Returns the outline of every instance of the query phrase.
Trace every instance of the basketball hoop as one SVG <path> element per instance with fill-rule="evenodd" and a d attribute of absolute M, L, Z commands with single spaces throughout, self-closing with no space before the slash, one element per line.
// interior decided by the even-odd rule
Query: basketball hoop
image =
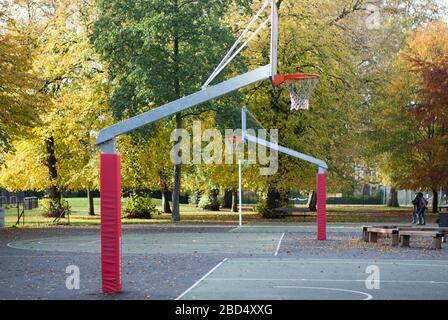
<path fill-rule="evenodd" d="M 229 138 L 224 138 L 225 143 L 226 142 L 228 141 L 230 142 L 241 143 L 243 141 L 242 137 L 231 137 Z"/>
<path fill-rule="evenodd" d="M 275 75 L 272 82 L 274 86 L 278 86 L 285 83 L 290 93 L 291 99 L 291 110 L 309 110 L 309 99 L 311 94 L 319 81 L 319 75 L 315 74 L 290 74 L 288 75 Z"/>

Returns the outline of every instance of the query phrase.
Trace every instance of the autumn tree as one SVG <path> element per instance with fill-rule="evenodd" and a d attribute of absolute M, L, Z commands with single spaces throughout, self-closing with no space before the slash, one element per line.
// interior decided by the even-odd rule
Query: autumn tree
<path fill-rule="evenodd" d="M 197 135 L 194 128 L 187 127 L 188 131 L 193 133 L 192 139 L 199 139 L 192 143 L 202 146 L 192 152 L 200 152 L 208 158 L 200 164 L 192 164 L 186 167 L 184 171 L 185 189 L 195 193 L 199 193 L 203 196 L 210 196 L 212 202 L 217 203 L 218 194 L 223 195 L 221 207 L 229 208 L 234 212 L 238 212 L 238 161 L 242 147 L 241 134 L 241 109 L 238 105 L 238 99 L 232 104 L 232 98 L 218 101 L 223 104 L 217 111 L 211 110 L 204 112 L 198 117 L 193 125 L 198 126 L 206 137 L 203 142 L 203 137 Z M 264 179 L 260 177 L 257 165 L 251 165 L 244 170 L 243 188 L 250 188 L 250 190 L 255 190 L 262 187 Z M 217 136 L 207 136 L 206 131 L 212 129 Z M 217 145 L 221 146 L 217 150 L 213 147 Z M 246 149 L 245 159 L 249 159 Z M 225 135 L 228 134 L 233 133 L 232 137 Z M 216 141 L 217 137 L 224 140 Z M 251 128 L 249 116 L 249 123 L 248 128 Z M 220 155 L 214 152 L 218 152 L 221 151 Z M 210 153 L 211 157 L 207 157 Z"/>
<path fill-rule="evenodd" d="M 398 58 L 400 52 L 406 45 L 406 40 L 415 29 L 439 17 L 442 11 L 440 5 L 435 0 L 413 1 L 404 1 L 392 0 L 383 3 L 380 8 L 381 19 L 379 29 L 373 30 L 364 28 L 358 29 L 355 33 L 357 41 L 361 44 L 360 48 L 363 60 L 361 69 L 364 75 L 363 88 L 364 100 L 360 107 L 362 114 L 360 135 L 363 146 L 360 150 L 360 156 L 357 161 L 364 174 L 365 183 L 382 184 L 390 187 L 390 197 L 387 203 L 391 206 L 399 206 L 398 199 L 398 191 L 404 178 L 408 161 L 407 145 L 402 141 L 410 141 L 412 122 L 402 111 L 402 107 L 414 99 L 415 85 L 414 77 L 410 77 L 404 62 Z"/>
<path fill-rule="evenodd" d="M 0 154 L 10 149 L 12 140 L 18 136 L 24 136 L 30 128 L 37 123 L 37 114 L 39 110 L 39 105 L 33 100 L 35 96 L 37 88 L 36 78 L 32 68 L 32 54 L 30 49 L 27 45 L 26 37 L 16 28 L 15 22 L 11 17 L 9 2 L 5 1 L 0 3 L 0 104 L 1 108 L 0 117 Z"/>
<path fill-rule="evenodd" d="M 247 106 L 265 128 L 277 128 L 279 132 L 279 143 L 292 149 L 326 160 L 330 167 L 329 174 L 330 189 L 343 190 L 351 186 L 354 169 L 350 164 L 357 146 L 359 115 L 357 107 L 361 100 L 359 65 L 361 61 L 357 46 L 350 31 L 360 24 L 357 17 L 359 8 L 351 6 L 350 1 L 319 2 L 302 0 L 304 1 L 278 1 L 280 21 L 279 40 L 279 74 L 306 72 L 320 74 L 321 80 L 311 98 L 311 108 L 306 111 L 291 112 L 290 107 L 290 99 L 288 91 L 283 86 L 274 91 L 269 83 L 258 84 L 245 90 Z M 265 191 L 267 207 L 285 206 L 290 190 L 314 191 L 315 185 L 315 176 L 317 168 L 286 155 L 279 154 L 279 171 L 274 175 L 266 177 Z M 267 63 L 269 58 L 269 32 L 265 31 L 251 44 L 245 53 L 245 57 L 250 65 L 262 65 Z"/>
<path fill-rule="evenodd" d="M 232 2 L 231 0 L 190 1 L 172 0 L 131 1 L 127 0 L 99 0 L 100 15 L 95 24 L 95 31 L 92 38 L 97 49 L 109 63 L 109 71 L 111 79 L 115 85 L 110 100 L 111 106 L 116 118 L 120 119 L 131 116 L 161 105 L 197 91 L 223 55 L 233 39 L 231 32 L 224 26 L 222 18 Z M 174 165 L 173 194 L 173 220 L 180 220 L 179 203 L 181 164 Z M 174 119 L 177 128 L 181 128 L 183 115 L 177 114 Z M 218 79 L 223 79 L 224 74 Z M 181 141 L 176 141 L 175 146 Z"/>
<path fill-rule="evenodd" d="M 34 98 L 36 102 L 46 101 L 39 113 L 39 125 L 30 130 L 30 137 L 16 141 L 17 149 L 8 155 L 1 175 L 2 185 L 10 189 L 27 189 L 48 190 L 50 200 L 50 215 L 59 215 L 63 211 L 62 192 L 67 189 L 77 190 L 84 189 L 89 192 L 89 213 L 94 214 L 91 191 L 98 186 L 97 151 L 94 147 L 95 133 L 108 123 L 108 105 L 106 97 L 108 82 L 102 65 L 92 49 L 87 37 L 90 20 L 93 14 L 93 4 L 83 0 L 75 2 L 62 0 L 49 3 L 37 1 L 24 4 L 23 10 L 32 10 L 22 22 L 22 33 L 27 36 L 29 48 L 33 53 L 33 68 L 39 76 L 38 90 Z M 38 14 L 38 18 L 33 18 L 33 12 L 40 5 L 46 15 Z M 15 172 L 17 181 L 23 182 L 22 187 L 13 181 Z M 42 168 L 46 168 L 47 173 L 42 175 Z"/>
<path fill-rule="evenodd" d="M 448 186 L 448 116 L 447 112 L 448 106 L 448 25 L 442 20 L 438 20 L 417 31 L 408 41 L 409 49 L 403 53 L 411 75 L 417 78 L 418 88 L 415 101 L 409 101 L 404 110 L 413 121 L 414 139 L 410 141 L 410 152 L 413 160 L 403 184 L 404 186 L 431 190 L 433 195 L 433 212 L 438 212 L 438 198 L 439 190 Z"/>
<path fill-rule="evenodd" d="M 161 190 L 162 196 L 162 211 L 165 213 L 171 213 L 170 202 L 170 192 L 172 185 L 172 164 L 170 158 L 170 150 L 172 146 L 170 140 L 170 135 L 175 126 L 166 124 L 163 126 L 153 127 L 152 133 L 149 137 L 139 135 L 129 136 L 131 135 L 121 137 L 118 149 L 122 157 L 122 165 L 123 187 L 129 189 L 138 194 L 144 189 L 157 189 Z"/>

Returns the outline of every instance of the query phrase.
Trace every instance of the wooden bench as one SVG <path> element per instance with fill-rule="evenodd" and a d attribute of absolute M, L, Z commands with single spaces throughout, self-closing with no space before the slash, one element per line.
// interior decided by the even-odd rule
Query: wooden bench
<path fill-rule="evenodd" d="M 392 246 L 398 246 L 399 242 L 399 231 L 397 227 L 395 226 L 380 226 L 378 227 L 363 227 L 363 240 L 366 242 L 371 242 L 376 243 L 378 239 L 378 235 L 382 234 L 390 236 L 392 240 Z"/>
<path fill-rule="evenodd" d="M 393 229 L 398 227 L 392 226 L 363 226 L 362 239 L 365 242 L 369 242 L 369 234 L 368 229 L 371 228 L 382 228 Z"/>
<path fill-rule="evenodd" d="M 298 212 L 303 213 L 298 215 L 296 214 L 291 214 L 289 215 L 296 216 L 300 216 L 304 218 L 304 222 L 306 222 L 306 217 L 311 217 L 314 215 L 310 214 L 306 214 L 310 212 L 311 211 L 307 208 L 290 207 L 286 208 L 275 208 L 274 211 L 284 213 L 289 213 Z"/>
<path fill-rule="evenodd" d="M 442 238 L 444 237 L 444 233 L 437 231 L 425 231 L 407 230 L 403 230 L 399 232 L 400 238 L 400 242 L 402 247 L 409 247 L 410 245 L 410 238 L 411 236 L 432 237 L 433 239 L 432 244 L 432 248 L 435 249 L 441 249 L 442 247 Z"/>
<path fill-rule="evenodd" d="M 443 234 L 442 238 L 442 242 L 446 243 L 446 238 L 448 234 L 448 228 L 440 227 L 398 227 L 399 232 L 404 231 L 426 231 L 439 232 Z"/>

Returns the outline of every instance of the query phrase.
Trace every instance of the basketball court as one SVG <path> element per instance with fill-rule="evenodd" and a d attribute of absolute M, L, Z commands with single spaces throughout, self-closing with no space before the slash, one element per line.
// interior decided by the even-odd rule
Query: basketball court
<path fill-rule="evenodd" d="M 100 227 L 87 228 L 37 228 L 28 230 L 0 229 L 0 299 L 121 299 L 222 300 L 439 300 L 448 299 L 448 248 L 444 243 L 441 250 L 431 250 L 431 245 L 417 233 L 410 248 L 389 245 L 383 238 L 373 243 L 362 242 L 362 224 L 327 224 L 327 179 L 329 171 L 337 169 L 338 161 L 358 161 L 357 157 L 334 157 L 327 151 L 340 146 L 334 137 L 346 137 L 343 133 L 352 129 L 349 122 L 339 131 L 333 119 L 306 128 L 291 127 L 280 112 L 284 101 L 290 101 L 290 111 L 300 115 L 311 109 L 311 97 L 321 78 L 318 72 L 334 81 L 343 82 L 360 91 L 357 95 L 351 90 L 333 99 L 321 96 L 320 103 L 328 105 L 328 110 L 316 112 L 317 116 L 334 111 L 337 103 L 342 108 L 355 103 L 362 105 L 375 100 L 371 97 L 372 88 L 364 92 L 359 87 L 370 78 L 346 77 L 322 68 L 318 62 L 334 54 L 338 57 L 347 52 L 336 47 L 328 51 L 317 51 L 320 59 L 312 63 L 297 56 L 313 52 L 312 38 L 305 38 L 305 46 L 290 56 L 284 54 L 295 43 L 290 43 L 279 50 L 279 32 L 289 32 L 279 20 L 279 3 L 273 0 L 265 0 L 244 25 L 240 21 L 232 27 L 240 32 L 232 45 L 213 70 L 205 70 L 200 79 L 205 80 L 199 88 L 195 82 L 184 86 L 196 71 L 184 79 L 180 66 L 184 64 L 182 48 L 189 39 L 200 41 L 209 37 L 205 31 L 198 37 L 175 31 L 165 46 L 174 47 L 173 55 L 163 54 L 174 62 L 173 68 L 158 68 L 157 77 L 174 78 L 166 86 L 174 85 L 174 93 L 161 98 L 141 90 L 156 80 L 143 77 L 135 91 L 127 90 L 125 95 L 114 87 L 110 91 L 122 100 L 118 105 L 111 100 L 113 119 L 118 113 L 120 120 L 100 129 L 92 124 L 86 138 L 95 137 L 95 145 L 101 152 L 99 156 Z M 276 113 L 257 111 L 251 100 L 240 99 L 226 101 L 225 105 L 234 103 L 237 107 L 228 107 L 218 115 L 214 125 L 222 131 L 231 130 L 236 136 L 227 139 L 232 161 L 235 152 L 238 168 L 238 183 L 228 184 L 227 189 L 232 190 L 232 207 L 238 203 L 239 224 L 178 224 L 181 165 L 191 163 L 180 158 L 188 153 L 180 149 L 183 138 L 178 129 L 171 134 L 173 149 L 171 168 L 175 167 L 172 197 L 174 223 L 122 227 L 122 165 L 118 145 L 120 136 L 147 129 L 161 121 L 171 122 L 176 117 L 176 128 L 182 128 L 182 116 L 189 115 L 187 111 L 214 111 L 210 106 L 218 100 L 259 85 L 269 86 L 269 97 L 253 101 L 258 104 L 265 103 Z M 314 171 L 301 170 L 311 181 L 295 175 L 289 180 L 300 182 L 301 191 L 312 190 L 313 223 L 289 224 L 275 223 L 243 224 L 243 181 L 246 167 L 258 161 L 250 161 L 250 151 L 261 149 L 275 155 L 275 170 L 258 176 L 277 174 L 279 153 L 304 163 Z M 258 208 L 261 217 L 279 218 L 284 209 L 302 212 L 296 208 L 283 208 L 286 201 L 280 200 L 280 183 L 269 179 L 263 188 L 267 196 L 266 212 Z M 132 63 L 127 63 L 123 72 L 112 64 L 120 58 L 110 60 L 113 70 L 110 83 L 130 86 L 141 73 L 130 73 Z M 262 43 L 265 36 L 267 40 L 265 48 L 257 48 L 254 58 L 245 68 L 230 68 L 252 41 Z M 278 142 L 277 133 L 268 133 L 256 116 L 272 126 L 284 123 L 289 133 Z M 52 190 L 66 190 L 66 184 L 56 185 L 53 173 L 56 161 L 47 160 Z M 69 287 L 67 280 L 70 274 L 68 270 L 79 270 L 80 288 Z M 49 157 L 55 157 L 54 136 L 43 136 Z M 364 55 L 350 59 L 363 66 L 362 74 L 373 65 Z M 181 11 L 177 1 L 168 18 L 159 16 L 167 25 Z M 159 62 L 139 53 L 146 68 Z M 129 29 L 138 36 L 152 37 L 152 32 L 143 32 L 139 29 Z M 322 92 L 334 92 L 339 88 L 330 81 Z M 92 40 L 93 47 L 101 57 L 101 43 Z M 332 25 L 351 12 L 344 8 Z M 309 21 L 299 16 L 298 28 L 304 28 Z M 414 107 L 424 103 L 413 98 L 412 103 L 402 105 Z M 294 121 L 315 121 L 311 118 L 297 116 Z M 150 40 L 144 39 L 143 46 L 154 50 Z M 303 137 L 303 141 L 287 141 L 293 135 Z M 325 127 L 335 131 L 328 134 L 318 134 Z M 352 163 L 354 175 L 363 167 Z M 160 180 L 165 179 L 163 170 L 157 170 Z M 145 184 L 131 188 L 127 182 L 123 187 L 137 190 Z M 317 138 L 325 143 L 317 146 L 312 143 Z M 402 233 L 402 246 L 410 235 Z M 353 42 L 370 49 L 362 40 Z M 201 151 L 203 138 L 194 152 Z M 117 110 L 133 104 L 134 109 Z M 164 180 L 163 196 L 169 186 Z M 359 38 L 355 31 L 349 38 Z M 189 53 L 194 58 L 203 53 Z M 157 148 L 151 147 L 151 153 L 157 153 Z M 346 176 L 344 172 L 336 172 L 341 177 Z M 223 190 L 224 184 L 214 188 Z M 201 189 L 201 197 L 208 195 Z M 220 148 L 214 155 L 223 153 Z M 115 33 L 112 38 L 121 39 Z"/>
<path fill-rule="evenodd" d="M 203 84 L 200 90 L 129 118 L 120 121 L 102 129 L 98 133 L 95 143 L 101 150 L 100 160 L 101 230 L 102 290 L 103 293 L 117 293 L 122 291 L 123 285 L 121 277 L 122 266 L 121 259 L 122 250 L 121 203 L 121 159 L 117 151 L 117 138 L 140 128 L 181 113 L 260 82 L 269 81 L 275 91 L 283 84 L 289 92 L 292 111 L 306 110 L 310 108 L 310 97 L 320 79 L 319 74 L 299 72 L 286 74 L 278 73 L 278 53 L 279 19 L 277 4 L 272 0 L 268 0 L 263 2 L 234 43 Z M 321 241 L 326 240 L 326 183 L 328 166 L 325 161 L 278 144 L 277 139 L 256 136 L 254 131 L 249 130 L 252 124 L 261 125 L 246 107 L 242 106 L 239 137 L 243 143 L 243 151 L 238 161 L 239 226 L 242 226 L 242 163 L 248 161 L 244 157 L 245 144 L 265 148 L 275 154 L 279 152 L 312 165 L 316 168 L 316 238 Z M 215 81 L 222 72 L 247 46 L 265 27 L 269 29 L 269 62 L 254 69 L 217 83 Z M 226 250 L 234 245 L 247 251 L 241 243 L 247 243 L 254 247 L 255 253 L 264 250 L 275 242 L 271 233 L 261 240 L 251 238 L 249 234 L 241 236 L 241 241 L 235 243 L 231 240 L 218 238 L 210 243 L 218 246 L 207 250 Z M 181 164 L 183 160 L 179 156 L 181 137 L 180 132 L 175 132 L 175 152 L 176 164 Z M 171 250 L 177 250 L 185 246 L 174 243 Z M 199 247 L 197 252 L 202 252 L 202 246 Z M 265 174 L 275 174 L 276 170 L 269 173 Z M 194 237 L 186 242 L 194 241 Z M 279 243 L 284 235 L 282 233 Z"/>
<path fill-rule="evenodd" d="M 246 299 L 267 300 L 330 300 L 334 299 L 349 300 L 395 299 L 425 299 L 432 300 L 448 298 L 448 261 L 416 261 L 400 260 L 396 261 L 378 260 L 345 260 L 280 259 L 225 259 L 191 287 L 181 294 L 177 299 L 195 299 L 242 300 Z M 380 289 L 366 289 L 366 268 L 372 265 L 378 266 L 381 276 Z"/>
<path fill-rule="evenodd" d="M 218 253 L 223 254 L 228 253 L 269 254 L 275 251 L 279 241 L 281 234 L 273 233 L 263 233 L 259 234 L 251 233 L 241 233 L 237 234 L 225 233 L 201 233 L 181 232 L 183 233 L 169 232 L 171 233 L 123 234 L 123 245 L 122 250 L 123 254 L 178 254 L 201 253 Z M 91 236 L 48 238 L 19 241 L 13 242 L 8 244 L 9 247 L 17 249 L 27 249 L 45 251 L 50 251 L 100 253 L 100 241 L 97 236 L 91 235 Z"/>
<path fill-rule="evenodd" d="M 237 225 L 193 225 L 181 224 L 174 226 L 165 225 L 157 226 L 128 227 L 124 229 L 122 247 L 124 271 L 123 276 L 129 284 L 123 293 L 113 296 L 98 295 L 100 238 L 98 229 L 84 230 L 73 228 L 62 230 L 26 230 L 26 235 L 8 237 L 6 232 L 0 233 L 0 261 L 2 266 L 0 299 L 21 298 L 26 297 L 52 299 L 123 299 L 233 300 L 310 299 L 329 300 L 334 299 L 355 300 L 396 299 L 448 299 L 448 253 L 445 246 L 440 250 L 429 250 L 430 244 L 416 242 L 411 248 L 391 248 L 386 244 L 350 246 L 361 237 L 361 224 L 329 224 L 328 229 L 329 240 L 323 242 L 315 240 L 315 224 L 277 224 Z M 65 267 L 72 264 L 79 266 L 81 274 L 81 289 L 72 291 L 65 289 Z M 369 275 L 366 271 L 370 265 L 379 268 L 379 289 L 368 289 L 366 283 Z"/>

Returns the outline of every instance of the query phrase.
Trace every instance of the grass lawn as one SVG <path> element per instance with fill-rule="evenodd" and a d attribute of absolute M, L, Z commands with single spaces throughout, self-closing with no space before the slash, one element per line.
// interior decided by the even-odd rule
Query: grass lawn
<path fill-rule="evenodd" d="M 182 218 L 182 222 L 221 222 L 238 221 L 238 213 L 235 213 L 223 210 L 219 212 L 208 211 L 204 211 L 189 204 L 180 204 Z M 99 210 L 100 202 L 100 198 L 94 198 L 95 216 L 88 216 L 88 202 L 87 198 L 66 198 L 71 208 L 70 221 L 70 225 L 87 226 L 100 224 Z M 38 209 L 25 211 L 25 223 L 24 227 L 39 227 L 55 225 L 52 218 L 45 218 Z M 159 215 L 154 215 L 152 219 L 148 220 L 144 219 L 122 219 L 122 224 L 133 224 L 171 222 L 171 214 L 161 214 Z M 17 209 L 6 209 L 5 214 L 5 225 L 8 227 L 15 226 L 17 219 Z M 245 213 L 245 218 L 250 219 L 257 218 L 258 214 L 254 212 L 249 208 Z M 160 199 L 153 199 L 159 210 L 162 210 L 162 204 Z M 66 218 L 60 220 L 60 224 L 67 224 L 68 220 Z M 127 199 L 123 198 L 123 205 L 125 205 Z M 16 226 L 23 227 L 22 222 Z"/>
<path fill-rule="evenodd" d="M 411 207 L 390 208 L 385 206 L 371 205 L 327 205 L 327 220 L 330 222 L 405 222 L 409 220 L 411 215 Z M 180 204 L 182 222 L 238 222 L 238 213 L 230 212 L 227 208 L 218 212 L 204 211 L 190 204 Z M 99 214 L 99 198 L 94 198 L 95 216 L 88 216 L 88 202 L 87 198 L 67 198 L 72 212 L 70 216 L 70 224 L 80 226 L 99 225 L 100 221 Z M 25 227 L 35 227 L 50 226 L 54 225 L 52 218 L 44 218 L 38 209 L 25 211 Z M 122 224 L 133 224 L 171 222 L 171 214 L 161 214 L 153 216 L 151 220 L 122 218 Z M 244 208 L 244 221 L 270 222 L 270 220 L 264 219 L 249 206 Z M 6 209 L 5 225 L 8 227 L 14 226 L 17 219 L 17 209 Z M 303 222 L 303 216 L 289 216 L 284 219 L 276 219 L 277 222 Z M 158 209 L 161 210 L 161 199 L 154 199 Z M 67 219 L 61 219 L 59 224 L 67 224 Z M 314 217 L 308 217 L 306 221 L 310 222 L 314 221 Z M 428 214 L 429 221 L 437 216 Z M 123 199 L 124 204 L 127 199 Z M 20 223 L 19 227 L 23 227 Z"/>

